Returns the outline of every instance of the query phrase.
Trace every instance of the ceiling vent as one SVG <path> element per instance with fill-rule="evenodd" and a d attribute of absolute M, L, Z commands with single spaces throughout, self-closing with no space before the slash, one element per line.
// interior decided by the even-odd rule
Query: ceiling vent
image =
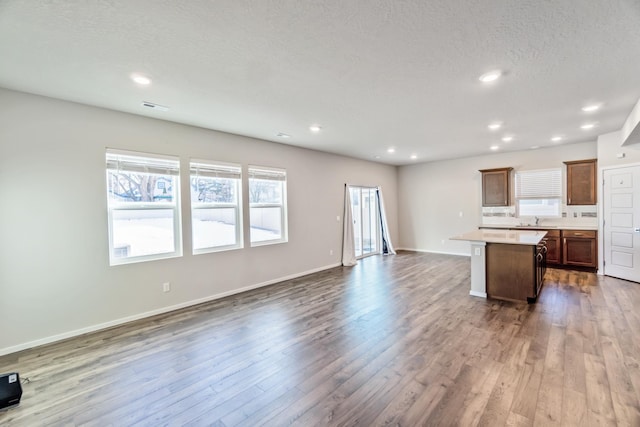
<path fill-rule="evenodd" d="M 144 101 L 142 103 L 143 108 L 144 107 L 151 108 L 156 110 L 163 111 L 168 111 L 169 109 L 169 107 L 164 106 L 150 102 Z"/>

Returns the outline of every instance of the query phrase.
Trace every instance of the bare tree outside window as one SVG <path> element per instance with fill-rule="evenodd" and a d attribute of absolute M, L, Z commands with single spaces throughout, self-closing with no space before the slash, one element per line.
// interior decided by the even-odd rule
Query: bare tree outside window
<path fill-rule="evenodd" d="M 145 202 L 172 201 L 173 197 L 172 178 L 159 175 L 123 172 L 115 172 L 109 171 L 109 196 L 115 201 Z"/>

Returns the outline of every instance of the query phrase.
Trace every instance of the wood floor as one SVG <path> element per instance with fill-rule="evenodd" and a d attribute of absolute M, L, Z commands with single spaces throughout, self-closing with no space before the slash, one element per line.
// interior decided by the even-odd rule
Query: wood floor
<path fill-rule="evenodd" d="M 354 268 L 337 268 L 224 299 L 0 358 L 0 372 L 18 371 L 28 379 L 20 406 L 0 414 L 0 425 L 15 426 L 63 425 L 118 426 L 204 425 L 225 426 L 341 425 L 576 426 L 605 425 L 640 426 L 640 284 L 579 272 L 549 269 L 537 304 L 498 302 L 469 296 L 470 266 L 467 257 L 401 252 L 395 256 L 365 258 Z"/>

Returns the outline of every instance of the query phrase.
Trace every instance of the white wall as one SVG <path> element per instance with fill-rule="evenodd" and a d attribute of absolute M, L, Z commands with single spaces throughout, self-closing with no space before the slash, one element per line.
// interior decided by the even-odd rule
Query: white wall
<path fill-rule="evenodd" d="M 397 168 L 389 166 L 233 135 L 0 89 L 0 201 L 0 235 L 4 244 L 0 247 L 0 354 L 6 353 L 155 312 L 339 264 L 341 255 L 342 223 L 335 220 L 338 214 L 342 220 L 344 182 L 383 187 L 391 235 L 397 237 Z M 108 261 L 107 214 L 105 180 L 105 147 L 180 156 L 183 174 L 188 170 L 189 157 L 239 163 L 246 169 L 247 164 L 285 168 L 288 179 L 289 243 L 252 248 L 209 254 L 191 255 L 190 217 L 188 197 L 182 203 L 184 256 L 171 259 L 110 267 Z M 161 283 L 172 282 L 172 292 L 163 293 Z M 182 179 L 182 195 L 188 195 L 188 180 Z M 248 227 L 245 223 L 245 243 L 248 238 Z"/>
<path fill-rule="evenodd" d="M 623 131 L 618 131 L 598 136 L 597 144 L 598 164 L 598 168 L 606 168 L 636 163 L 640 163 L 640 144 L 634 144 L 622 146 L 623 142 Z"/>
<path fill-rule="evenodd" d="M 640 99 L 635 105 L 622 127 L 620 137 L 621 143 L 624 143 L 626 145 L 632 145 L 640 143 Z"/>
<path fill-rule="evenodd" d="M 399 248 L 436 252 L 469 255 L 469 243 L 462 241 L 450 241 L 450 237 L 476 229 L 481 224 L 481 174 L 477 170 L 504 167 L 512 167 L 516 170 L 540 169 L 564 166 L 562 162 L 567 161 L 595 158 L 597 154 L 596 142 L 589 142 L 518 152 L 500 153 L 477 157 L 427 163 L 400 167 L 398 171 L 398 218 L 400 230 Z"/>

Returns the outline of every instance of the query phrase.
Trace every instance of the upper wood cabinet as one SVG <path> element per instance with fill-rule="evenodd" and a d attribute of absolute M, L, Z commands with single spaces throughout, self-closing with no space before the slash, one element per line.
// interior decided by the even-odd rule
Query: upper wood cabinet
<path fill-rule="evenodd" d="M 508 168 L 501 168 L 481 170 L 482 176 L 482 206 L 486 207 L 505 206 L 510 206 L 510 178 L 512 168 Z"/>
<path fill-rule="evenodd" d="M 573 161 L 565 162 L 567 169 L 567 205 L 594 205 L 597 203 L 596 182 L 596 159 L 588 159 L 590 160 Z"/>

